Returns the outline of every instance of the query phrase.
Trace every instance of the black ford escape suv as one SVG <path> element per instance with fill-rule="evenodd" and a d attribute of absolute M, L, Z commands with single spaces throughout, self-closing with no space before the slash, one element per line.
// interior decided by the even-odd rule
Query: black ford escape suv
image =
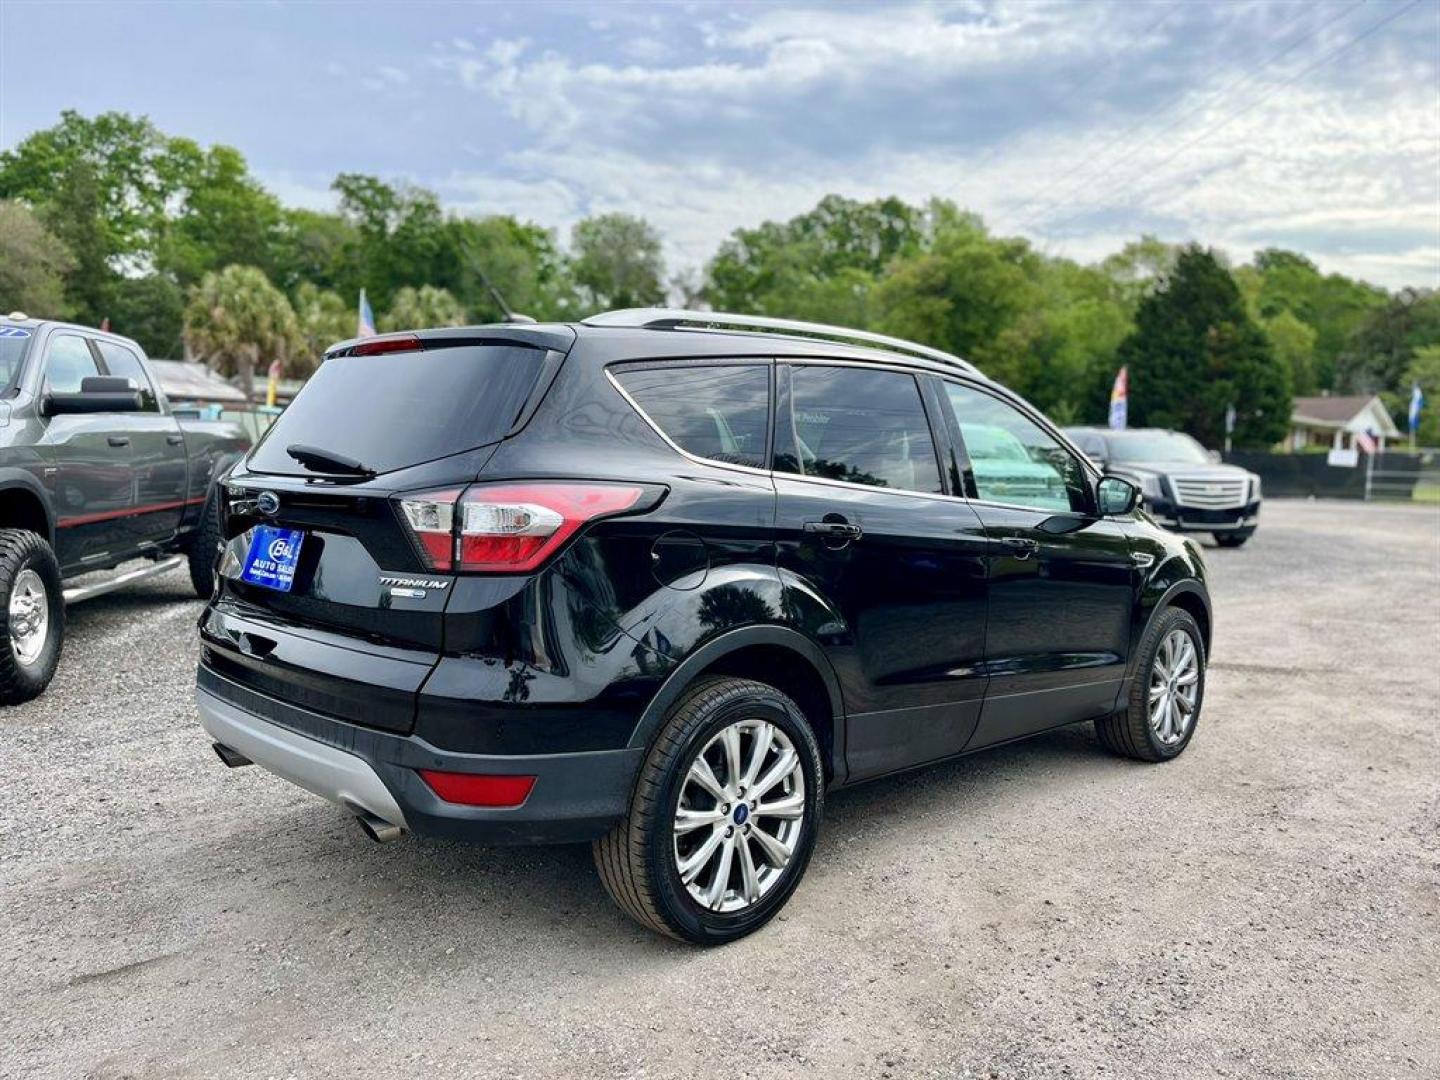
<path fill-rule="evenodd" d="M 376 840 L 412 832 L 508 844 L 590 840 L 606 889 L 641 924 L 694 943 L 723 943 L 764 925 L 797 887 L 815 843 L 827 790 L 1090 719 L 1111 751 L 1151 762 L 1177 757 L 1193 737 L 1202 702 L 1211 618 L 1199 549 L 1136 513 L 1136 489 L 1121 478 L 1102 478 L 1041 415 L 959 359 L 908 342 L 809 324 L 715 314 L 646 310 L 609 313 L 572 325 L 500 325 L 376 337 L 337 345 L 300 395 L 226 481 L 217 590 L 202 617 L 198 701 L 202 722 L 226 765 L 256 764 L 347 807 Z"/>

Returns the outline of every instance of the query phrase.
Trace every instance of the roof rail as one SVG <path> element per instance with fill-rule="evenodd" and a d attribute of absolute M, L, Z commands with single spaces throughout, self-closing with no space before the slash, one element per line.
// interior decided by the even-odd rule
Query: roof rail
<path fill-rule="evenodd" d="M 602 313 L 581 320 L 587 326 L 656 329 L 732 329 L 774 332 L 815 339 L 873 345 L 897 352 L 928 359 L 952 366 L 973 374 L 981 374 L 973 364 L 947 352 L 886 335 L 826 324 L 770 317 L 706 311 L 659 308 L 629 308 Z"/>

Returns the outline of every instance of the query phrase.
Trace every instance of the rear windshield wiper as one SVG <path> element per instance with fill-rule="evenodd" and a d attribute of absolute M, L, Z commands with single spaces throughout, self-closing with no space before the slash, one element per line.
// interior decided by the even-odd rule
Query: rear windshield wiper
<path fill-rule="evenodd" d="M 333 452 L 301 444 L 292 444 L 286 448 L 286 453 L 308 469 L 332 475 L 350 475 L 362 477 L 372 477 L 377 475 L 375 470 L 352 458 Z"/>

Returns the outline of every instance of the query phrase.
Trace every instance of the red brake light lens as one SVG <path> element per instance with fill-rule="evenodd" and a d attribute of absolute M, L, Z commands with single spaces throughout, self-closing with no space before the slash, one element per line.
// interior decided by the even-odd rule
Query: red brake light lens
<path fill-rule="evenodd" d="M 422 349 L 422 344 L 419 338 L 413 335 L 392 336 L 378 337 L 367 339 L 352 347 L 348 352 L 354 356 L 370 356 L 397 352 L 416 351 Z"/>
<path fill-rule="evenodd" d="M 515 807 L 524 803 L 534 786 L 537 777 L 530 775 L 506 775 L 461 773 L 432 770 L 418 770 L 419 774 L 439 798 L 448 803 L 495 808 Z"/>
<path fill-rule="evenodd" d="M 586 523 L 630 509 L 640 501 L 644 489 L 632 485 L 543 481 L 511 484 L 476 485 L 463 492 L 453 489 L 415 494 L 399 500 L 400 509 L 430 569 L 442 571 L 523 573 L 537 568 Z"/>
<path fill-rule="evenodd" d="M 628 510 L 640 500 L 643 490 L 635 486 L 541 482 L 509 485 L 481 485 L 470 488 L 460 502 L 458 528 L 458 569 L 464 571 L 522 572 L 534 569 L 588 521 Z"/>

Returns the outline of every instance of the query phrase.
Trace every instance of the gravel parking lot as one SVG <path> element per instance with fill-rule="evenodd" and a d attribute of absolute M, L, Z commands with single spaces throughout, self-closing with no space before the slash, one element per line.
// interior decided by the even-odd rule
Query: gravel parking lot
<path fill-rule="evenodd" d="M 1179 761 L 1155 768 L 1106 757 L 1087 725 L 833 796 L 809 877 L 778 922 L 742 943 L 709 953 L 663 941 L 630 925 L 606 899 L 584 848 L 483 849 L 430 841 L 372 845 L 342 811 L 256 769 L 222 769 L 193 717 L 194 603 L 182 574 L 74 608 L 62 671 L 43 700 L 0 713 L 0 1074 L 8 1077 L 403 1076 L 1112 1076 L 1437 1077 L 1440 1066 L 1440 509 L 1272 501 L 1250 547 L 1208 551 L 1218 629 L 1202 726 Z"/>

